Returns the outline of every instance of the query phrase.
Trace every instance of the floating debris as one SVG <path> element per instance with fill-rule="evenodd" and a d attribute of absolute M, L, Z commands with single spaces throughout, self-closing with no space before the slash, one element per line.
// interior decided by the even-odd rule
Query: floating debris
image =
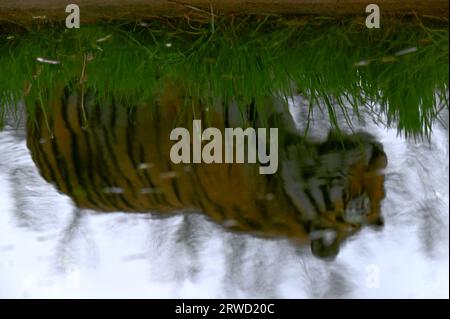
<path fill-rule="evenodd" d="M 367 66 L 369 65 L 371 61 L 369 60 L 364 60 L 360 61 L 354 64 L 355 67 Z"/>
<path fill-rule="evenodd" d="M 141 188 L 140 190 L 140 194 L 157 194 L 162 193 L 162 190 L 159 188 Z"/>
<path fill-rule="evenodd" d="M 56 65 L 60 64 L 60 61 L 56 60 L 52 60 L 44 58 L 38 57 L 36 60 L 39 62 L 49 64 Z"/>
<path fill-rule="evenodd" d="M 9 36 L 5 39 L 10 40 L 16 39 L 15 38 L 15 36 L 11 35 L 12 36 Z"/>
<path fill-rule="evenodd" d="M 103 42 L 111 38 L 112 36 L 112 34 L 110 34 L 102 38 L 97 39 L 96 42 L 98 43 Z"/>
<path fill-rule="evenodd" d="M 40 20 L 44 20 L 48 18 L 46 17 L 48 16 L 42 15 L 38 16 L 33 16 L 32 19 Z"/>
<path fill-rule="evenodd" d="M 141 170 L 146 170 L 151 168 L 155 166 L 154 163 L 142 163 L 138 164 L 138 169 Z"/>
<path fill-rule="evenodd" d="M 107 194 L 122 194 L 124 193 L 124 189 L 119 187 L 107 187 L 103 189 L 103 192 Z"/>
<path fill-rule="evenodd" d="M 165 172 L 160 174 L 159 177 L 162 179 L 167 179 L 176 178 L 177 176 L 177 172 L 173 171 L 168 171 L 170 172 Z"/>
<path fill-rule="evenodd" d="M 400 56 L 412 53 L 417 51 L 417 47 L 409 47 L 411 48 L 407 48 L 399 51 L 394 54 L 396 56 Z"/>
<path fill-rule="evenodd" d="M 169 48 L 172 47 L 172 43 L 169 42 L 164 45 Z"/>

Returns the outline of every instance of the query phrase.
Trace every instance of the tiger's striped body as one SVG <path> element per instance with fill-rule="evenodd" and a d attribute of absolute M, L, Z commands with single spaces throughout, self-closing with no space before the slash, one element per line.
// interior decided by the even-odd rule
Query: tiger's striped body
<path fill-rule="evenodd" d="M 130 109 L 119 105 L 95 104 L 86 97 L 82 103 L 78 94 L 61 94 L 61 98 L 53 99 L 45 113 L 36 114 L 36 125 L 30 122 L 28 126 L 27 142 L 33 158 L 44 178 L 55 185 L 60 191 L 70 196 L 78 207 L 100 211 L 159 212 L 201 211 L 216 222 L 229 228 L 268 237 L 288 238 L 301 242 L 311 241 L 313 253 L 322 257 L 336 256 L 340 242 L 366 225 L 381 224 L 380 204 L 384 196 L 384 177 L 378 172 L 386 166 L 386 157 L 380 145 L 369 136 L 359 134 L 345 137 L 341 140 L 331 137 L 328 141 L 320 143 L 309 142 L 284 129 L 280 139 L 280 168 L 275 175 L 259 175 L 257 164 L 173 164 L 168 156 L 173 142 L 168 137 L 174 126 L 192 125 L 192 118 L 207 118 L 210 125 L 222 129 L 230 122 L 229 114 L 218 110 L 212 111 L 180 112 L 182 99 L 170 86 L 152 105 L 140 105 Z M 88 120 L 88 128 L 83 128 L 83 110 Z M 285 120 L 286 115 L 274 113 L 274 118 Z M 280 129 L 291 123 L 281 122 Z M 50 128 L 44 125 L 45 114 Z M 331 230 L 331 241 L 325 238 Z"/>

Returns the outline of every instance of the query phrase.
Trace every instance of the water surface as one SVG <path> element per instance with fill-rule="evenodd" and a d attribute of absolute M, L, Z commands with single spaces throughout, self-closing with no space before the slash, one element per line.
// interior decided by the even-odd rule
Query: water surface
<path fill-rule="evenodd" d="M 0 226 L 0 297 L 84 297 L 163 298 L 167 297 L 208 298 L 272 297 L 281 298 L 449 298 L 449 289 L 448 156 L 448 113 L 442 123 L 436 123 L 430 141 L 409 141 L 397 135 L 395 129 L 388 129 L 375 123 L 368 116 L 360 126 L 373 135 L 383 144 L 389 161 L 385 180 L 386 196 L 381 207 L 386 224 L 381 232 L 366 228 L 345 243 L 336 259 L 331 262 L 312 257 L 308 247 L 298 246 L 286 240 L 260 239 L 250 235 L 231 233 L 200 215 L 179 215 L 168 218 L 160 218 L 155 214 L 129 214 L 123 213 L 101 214 L 77 209 L 68 197 L 57 192 L 54 186 L 42 180 L 26 146 L 23 126 L 15 127 L 9 126 L 0 133 Z M 305 103 L 300 97 L 290 104 L 300 129 L 306 124 L 301 120 Z M 318 114 L 310 131 L 317 136 L 324 136 L 328 122 Z"/>

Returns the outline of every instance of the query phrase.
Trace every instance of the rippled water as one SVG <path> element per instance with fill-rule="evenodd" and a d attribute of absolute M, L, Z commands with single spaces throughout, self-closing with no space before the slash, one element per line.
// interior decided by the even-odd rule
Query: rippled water
<path fill-rule="evenodd" d="M 39 176 L 25 143 L 23 126 L 7 126 L 0 136 L 0 297 L 113 297 L 156 298 L 177 297 L 232 298 L 249 297 L 304 298 L 406 298 L 449 297 L 449 153 L 448 113 L 436 124 L 430 141 L 408 141 L 396 135 L 396 130 L 377 125 L 370 118 L 360 125 L 366 131 L 374 134 L 383 145 L 389 161 L 386 173 L 386 196 L 382 208 L 386 226 L 380 232 L 368 228 L 346 242 L 334 262 L 323 261 L 312 256 L 308 248 L 298 247 L 287 241 L 254 238 L 248 235 L 226 232 L 200 215 L 180 215 L 168 218 L 158 218 L 154 215 L 138 215 L 121 213 L 101 214 L 77 210 L 68 197 L 59 193 Z M 304 128 L 304 124 L 300 119 L 305 105 L 299 97 L 290 105 L 299 127 Z M 311 131 L 316 136 L 326 134 L 327 121 L 317 115 Z"/>

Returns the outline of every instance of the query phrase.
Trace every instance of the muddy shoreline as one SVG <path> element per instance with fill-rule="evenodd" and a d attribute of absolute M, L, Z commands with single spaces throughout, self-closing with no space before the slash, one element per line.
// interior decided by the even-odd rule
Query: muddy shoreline
<path fill-rule="evenodd" d="M 365 8 L 368 3 L 375 3 L 379 5 L 382 14 L 406 15 L 415 14 L 421 16 L 448 17 L 449 4 L 447 0 L 380 0 L 376 1 L 364 0 L 62 0 L 0 0 L 0 22 L 19 23 L 29 23 L 37 20 L 56 21 L 62 21 L 66 18 L 65 8 L 68 3 L 77 3 L 80 7 L 82 22 L 87 23 L 92 23 L 102 20 L 144 19 L 156 16 L 171 16 L 175 17 L 193 13 L 202 14 L 213 12 L 219 14 L 297 14 L 330 16 L 343 15 L 365 15 Z"/>

